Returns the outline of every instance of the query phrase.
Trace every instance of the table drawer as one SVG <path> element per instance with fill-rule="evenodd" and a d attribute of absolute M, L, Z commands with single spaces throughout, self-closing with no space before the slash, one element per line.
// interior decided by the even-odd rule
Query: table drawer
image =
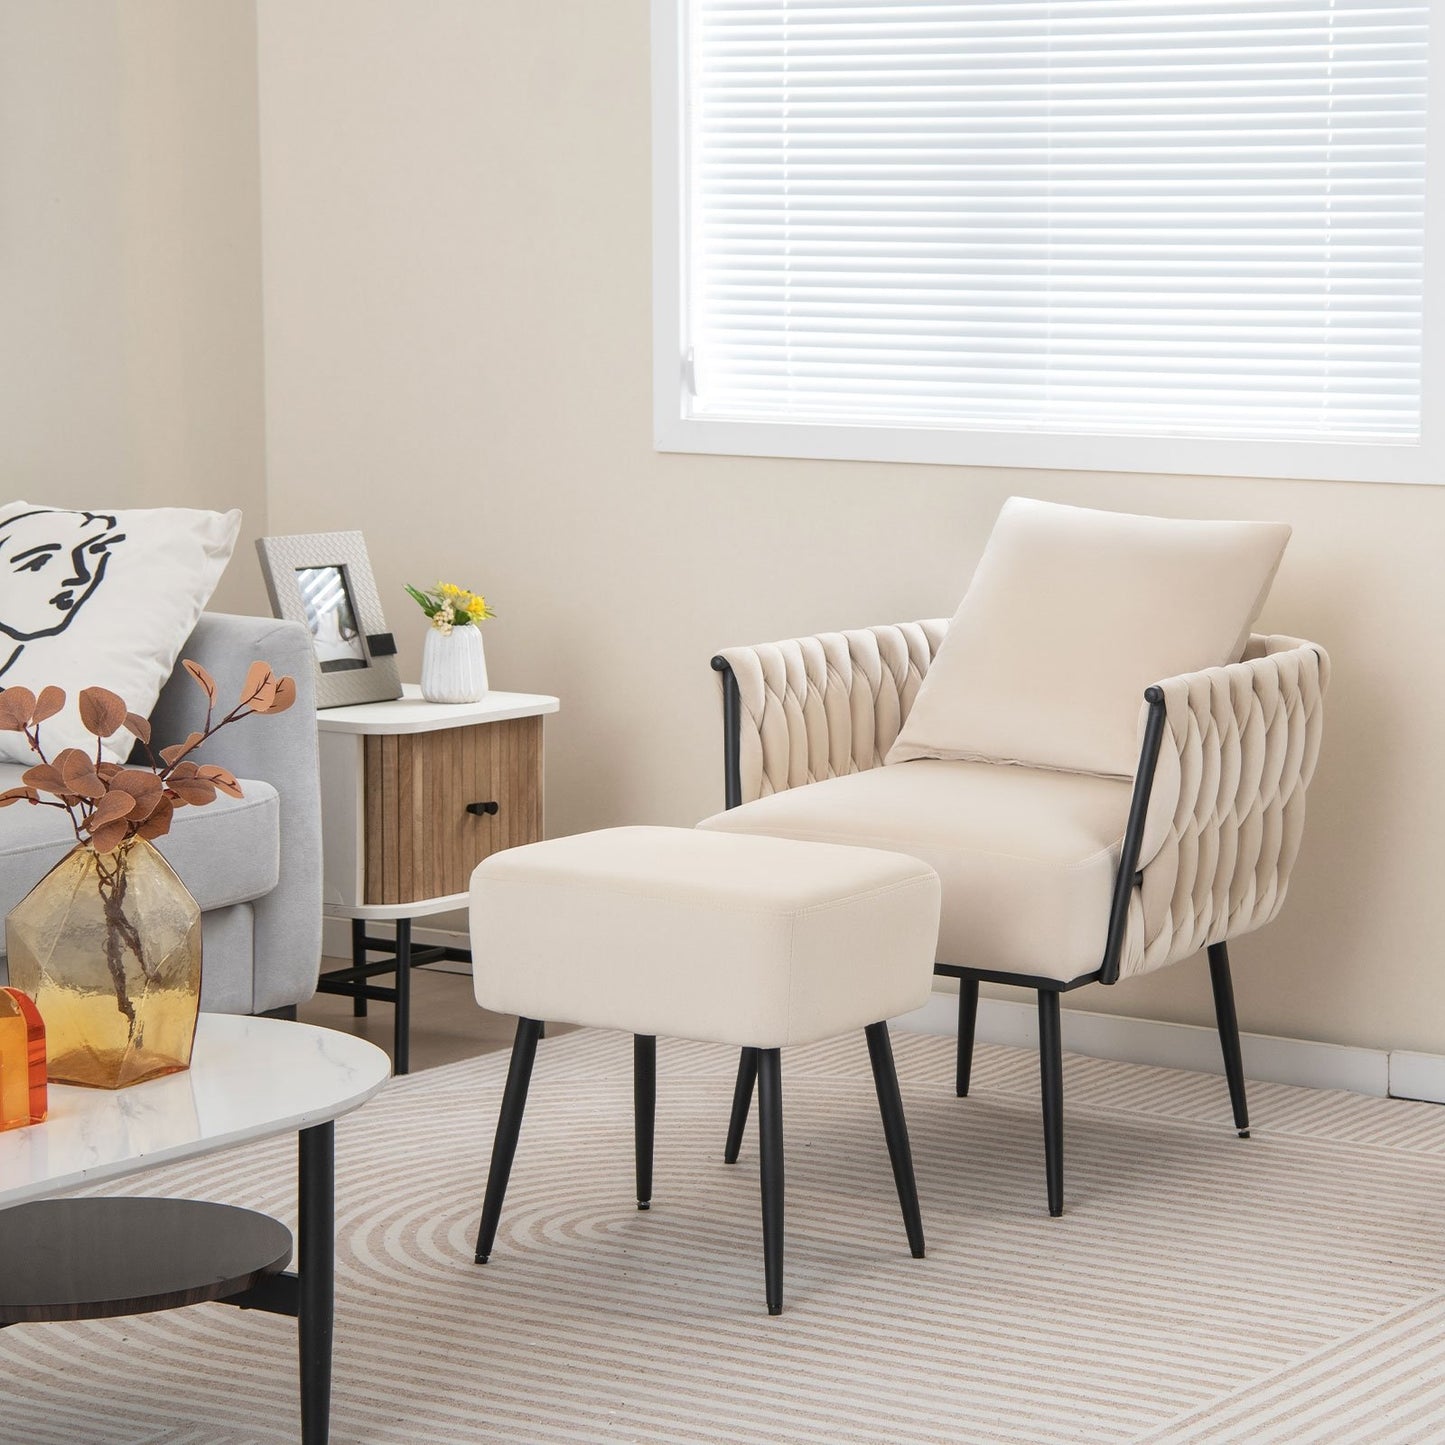
<path fill-rule="evenodd" d="M 364 904 L 401 904 L 465 892 L 476 864 L 495 851 L 539 840 L 542 833 L 542 718 L 531 717 L 421 733 L 365 736 L 364 741 Z M 496 811 L 467 811 L 470 805 L 493 804 Z"/>

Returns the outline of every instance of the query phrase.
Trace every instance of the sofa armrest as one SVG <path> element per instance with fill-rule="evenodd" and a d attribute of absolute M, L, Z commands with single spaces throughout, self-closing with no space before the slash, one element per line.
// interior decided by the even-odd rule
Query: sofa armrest
<path fill-rule="evenodd" d="M 947 620 L 936 619 L 818 635 L 762 645 L 723 649 L 711 662 L 720 675 L 724 700 L 726 805 L 730 807 L 797 786 L 878 766 L 895 739 L 947 630 Z"/>
<path fill-rule="evenodd" d="M 1330 660 L 1322 648 L 1295 638 L 1254 637 L 1242 662 L 1174 677 L 1157 684 L 1163 723 L 1140 849 L 1138 883 L 1130 890 L 1119 977 L 1150 971 L 1194 954 L 1203 947 L 1252 931 L 1273 920 L 1284 902 L 1303 830 L 1307 792 L 1319 755 Z M 1149 705 L 1141 715 L 1141 739 L 1147 740 Z"/>
<path fill-rule="evenodd" d="M 222 764 L 241 778 L 259 779 L 276 787 L 280 802 L 280 870 L 277 888 L 254 903 L 254 962 L 253 1013 L 305 1001 L 314 991 L 321 958 L 321 825 L 313 643 L 304 626 L 275 619 L 204 613 L 180 654 L 202 665 L 215 677 L 221 701 L 228 707 L 239 695 L 249 665 L 258 658 L 296 679 L 297 697 L 292 709 L 275 716 L 256 716 L 232 725 L 203 747 L 196 757 Z M 206 699 L 199 688 L 179 666 L 162 692 L 151 718 L 155 748 L 179 741 L 203 725 Z"/>

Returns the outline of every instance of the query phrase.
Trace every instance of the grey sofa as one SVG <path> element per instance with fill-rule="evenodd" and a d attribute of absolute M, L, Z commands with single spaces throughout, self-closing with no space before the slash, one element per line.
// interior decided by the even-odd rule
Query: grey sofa
<path fill-rule="evenodd" d="M 179 808 L 171 832 L 156 844 L 202 908 L 204 946 L 202 1008 L 213 1012 L 254 1013 L 289 1008 L 309 998 L 315 990 L 321 951 L 321 841 L 313 651 L 310 636 L 301 625 L 269 619 L 205 613 L 180 654 L 205 666 L 215 676 L 222 700 L 237 697 L 250 662 L 260 658 L 297 681 L 297 703 L 283 715 L 251 717 L 226 728 L 197 756 L 224 764 L 241 780 L 243 799 L 218 798 L 211 806 Z M 75 844 L 72 829 L 62 813 L 19 805 L 0 811 L 0 918 Z M 177 666 L 152 715 L 154 746 L 176 742 L 203 724 L 206 703 L 198 686 Z M 22 766 L 0 762 L 0 788 L 17 784 Z"/>

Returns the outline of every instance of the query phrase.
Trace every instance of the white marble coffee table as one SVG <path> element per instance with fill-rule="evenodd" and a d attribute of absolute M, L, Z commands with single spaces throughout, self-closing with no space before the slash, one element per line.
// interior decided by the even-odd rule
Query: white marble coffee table
<path fill-rule="evenodd" d="M 387 1054 L 368 1042 L 333 1031 L 276 1019 L 205 1014 L 199 1020 L 191 1069 L 114 1093 L 52 1085 L 47 1122 L 0 1135 L 0 1317 L 0 1325 L 112 1316 L 214 1300 L 298 1317 L 303 1443 L 321 1445 L 328 1437 L 334 1277 L 334 1119 L 366 1102 L 391 1075 Z M 291 1131 L 299 1133 L 299 1272 L 281 1273 L 291 1256 L 289 1234 L 273 1220 L 251 1211 L 189 1201 L 110 1199 L 53 1200 L 56 1194 Z"/>

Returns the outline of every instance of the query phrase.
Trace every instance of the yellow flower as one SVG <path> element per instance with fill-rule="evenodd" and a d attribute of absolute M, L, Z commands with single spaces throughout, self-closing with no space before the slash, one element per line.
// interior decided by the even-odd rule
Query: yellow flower
<path fill-rule="evenodd" d="M 439 583 L 437 589 L 440 595 L 444 597 L 458 597 L 462 595 L 463 590 L 455 584 L 449 583 Z"/>

